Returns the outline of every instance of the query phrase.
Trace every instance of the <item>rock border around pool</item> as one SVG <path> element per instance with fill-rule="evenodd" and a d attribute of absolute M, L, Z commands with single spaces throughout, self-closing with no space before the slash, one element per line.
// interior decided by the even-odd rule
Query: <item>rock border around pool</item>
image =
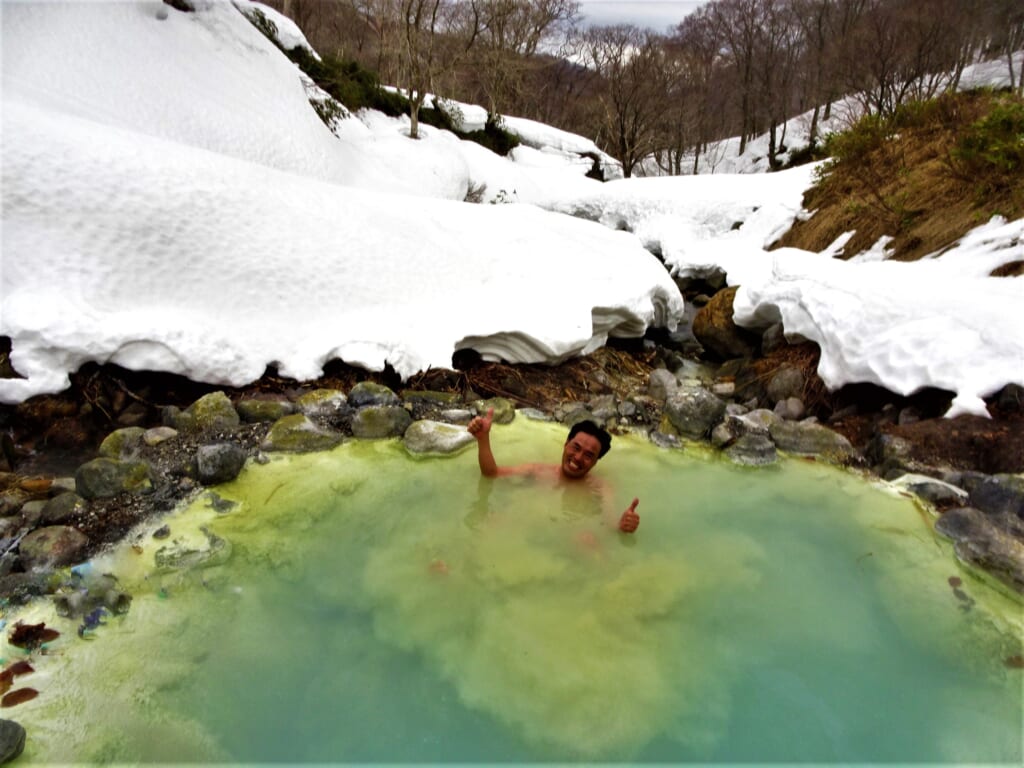
<path fill-rule="evenodd" d="M 870 463 L 845 437 L 812 419 L 799 419 L 802 407 L 763 409 L 735 401 L 726 389 L 662 369 L 652 370 L 646 391 L 620 398 L 611 394 L 556 405 L 551 410 L 517 409 L 511 399 L 467 399 L 449 392 L 403 391 L 400 395 L 382 384 L 360 381 L 349 390 L 315 389 L 290 397 L 232 400 L 222 391 L 204 395 L 185 409 L 165 407 L 162 426 L 149 429 L 126 427 L 113 431 L 102 441 L 96 458 L 81 464 L 73 477 L 9 482 L 0 496 L 0 597 L 18 604 L 60 589 L 59 573 L 118 540 L 144 520 L 170 510 L 191 495 L 234 479 L 248 461 L 265 462 L 270 453 L 324 451 L 353 439 L 401 439 L 411 457 L 448 456 L 468 449 L 475 443 L 464 427 L 473 416 L 493 408 L 495 423 L 508 424 L 518 415 L 570 425 L 588 418 L 616 433 L 644 434 L 652 443 L 671 451 L 696 443 L 720 450 L 723 459 L 758 471 L 789 455 L 866 470 Z M 886 473 L 913 476 L 900 486 L 940 513 L 936 530 L 953 541 L 957 556 L 972 567 L 986 571 L 1020 596 L 1024 593 L 1024 479 L 1014 475 L 987 475 L 899 465 L 898 452 L 888 451 L 883 463 Z"/>

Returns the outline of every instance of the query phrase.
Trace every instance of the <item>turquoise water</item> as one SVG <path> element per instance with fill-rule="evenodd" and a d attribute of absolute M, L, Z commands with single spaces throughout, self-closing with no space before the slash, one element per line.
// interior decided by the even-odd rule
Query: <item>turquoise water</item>
<path fill-rule="evenodd" d="M 207 546 L 200 524 L 232 544 L 226 564 L 159 573 L 153 566 L 158 543 L 146 535 L 93 568 L 115 571 L 136 596 L 131 611 L 79 641 L 72 621 L 57 619 L 41 605 L 30 616 L 65 632 L 24 681 L 41 696 L 10 712 L 29 729 L 29 762 L 389 762 L 1022 763 L 1022 673 L 1003 662 L 1021 651 L 1022 608 L 963 573 L 923 512 L 907 499 L 831 467 L 794 459 L 766 469 L 739 468 L 701 451 L 664 451 L 634 439 L 620 438 L 595 471 L 607 483 L 604 496 L 581 488 L 553 489 L 522 478 L 480 479 L 473 450 L 448 458 L 410 459 L 397 441 L 352 442 L 326 454 L 276 458 L 217 491 L 238 506 L 218 513 L 206 496 L 167 520 L 182 545 Z M 520 420 L 493 431 L 499 462 L 558 460 L 564 429 Z M 619 511 L 638 495 L 641 529 L 631 538 L 602 524 L 602 504 Z M 947 580 L 955 575 L 973 604 L 958 598 Z"/>

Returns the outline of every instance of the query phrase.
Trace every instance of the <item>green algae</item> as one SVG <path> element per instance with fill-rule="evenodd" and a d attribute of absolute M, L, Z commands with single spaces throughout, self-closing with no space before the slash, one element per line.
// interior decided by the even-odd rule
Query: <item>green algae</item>
<path fill-rule="evenodd" d="M 660 451 L 637 440 L 618 438 L 596 471 L 607 481 L 614 510 L 640 496 L 641 529 L 631 538 L 604 526 L 604 500 L 579 486 L 556 490 L 521 479 L 481 480 L 473 454 L 409 461 L 399 441 L 352 441 L 322 454 L 274 455 L 266 466 L 251 465 L 217 493 L 236 504 L 222 514 L 201 498 L 168 519 L 172 542 L 186 552 L 211 547 L 206 531 L 231 544 L 228 561 L 158 573 L 154 553 L 169 544 L 142 537 L 92 568 L 113 571 L 135 599 L 127 616 L 110 617 L 91 642 L 78 641 L 72 624 L 35 605 L 28 616 L 62 629 L 56 653 L 38 661 L 38 698 L 19 707 L 18 718 L 29 730 L 29 761 L 366 762 L 536 761 L 741 762 L 1013 761 L 1020 757 L 1020 674 L 1001 663 L 1020 648 L 1021 608 L 967 576 L 921 510 L 883 486 L 819 464 L 787 460 L 767 469 L 737 468 L 708 451 Z M 565 428 L 519 420 L 494 430 L 493 445 L 501 463 L 558 459 Z M 975 602 L 966 612 L 947 581 L 956 573 Z"/>

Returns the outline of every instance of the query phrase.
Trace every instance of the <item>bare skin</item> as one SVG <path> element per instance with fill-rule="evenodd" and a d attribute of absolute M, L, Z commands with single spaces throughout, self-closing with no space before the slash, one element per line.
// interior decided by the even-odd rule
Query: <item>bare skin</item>
<path fill-rule="evenodd" d="M 490 443 L 490 434 L 493 418 L 493 408 L 485 415 L 476 417 L 469 422 L 468 431 L 477 439 L 479 468 L 482 474 L 487 477 L 526 475 L 559 483 L 566 482 L 595 482 L 604 491 L 604 485 L 596 478 L 588 476 L 599 459 L 601 446 L 600 441 L 592 435 L 582 432 L 576 434 L 564 444 L 560 465 L 533 463 L 502 467 L 497 464 Z M 639 524 L 639 516 L 636 510 L 639 500 L 635 498 L 618 519 L 616 527 L 622 532 L 634 533 Z"/>

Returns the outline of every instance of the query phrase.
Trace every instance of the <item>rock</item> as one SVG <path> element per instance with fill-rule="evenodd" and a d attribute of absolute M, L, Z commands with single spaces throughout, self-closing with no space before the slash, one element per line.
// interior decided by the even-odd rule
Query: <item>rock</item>
<path fill-rule="evenodd" d="M 693 324 L 693 334 L 705 349 L 723 359 L 751 356 L 760 346 L 760 340 L 757 335 L 735 325 L 733 321 L 733 303 L 737 289 L 735 286 L 718 291 L 711 300 L 697 312 Z"/>
<path fill-rule="evenodd" d="M 876 466 L 876 471 L 883 476 L 888 472 L 897 472 L 904 475 L 908 471 L 912 472 L 916 468 L 916 464 L 911 457 L 913 453 L 913 445 L 909 440 L 893 435 L 882 433 L 876 433 L 867 446 L 868 459 Z"/>
<path fill-rule="evenodd" d="M 968 492 L 952 484 L 924 475 L 911 473 L 902 475 L 892 481 L 893 485 L 903 488 L 924 500 L 934 505 L 943 505 L 947 506 L 953 504 L 961 506 L 968 504 Z"/>
<path fill-rule="evenodd" d="M 798 421 L 805 415 L 805 407 L 803 402 L 797 397 L 789 397 L 779 401 L 775 404 L 774 413 L 782 419 L 789 421 Z"/>
<path fill-rule="evenodd" d="M 299 411 L 314 419 L 330 419 L 344 416 L 348 409 L 348 399 L 342 391 L 335 389 L 317 389 L 303 394 L 296 399 L 295 405 Z M 287 414 L 282 412 L 282 416 Z"/>
<path fill-rule="evenodd" d="M 57 525 L 39 528 L 26 535 L 21 541 L 19 547 L 19 554 L 24 567 L 28 571 L 69 565 L 81 561 L 90 539 L 75 528 Z"/>
<path fill-rule="evenodd" d="M 212 533 L 205 525 L 200 529 L 206 538 L 208 545 L 204 548 L 190 547 L 176 541 L 172 544 L 161 547 L 154 552 L 154 559 L 157 570 L 164 572 L 179 570 L 201 569 L 222 565 L 230 559 L 232 548 L 229 541 Z"/>
<path fill-rule="evenodd" d="M 714 425 L 718 423 L 724 415 L 726 404 L 717 397 L 703 388 L 689 387 L 681 389 L 666 402 L 664 412 L 671 424 L 682 436 L 698 440 L 709 434 Z"/>
<path fill-rule="evenodd" d="M 145 430 L 139 427 L 127 427 L 111 432 L 101 443 L 98 450 L 99 456 L 118 460 L 132 458 L 136 455 L 143 441 Z"/>
<path fill-rule="evenodd" d="M 844 464 L 853 462 L 861 457 L 845 437 L 821 425 L 812 423 L 783 421 L 777 419 L 770 425 L 769 430 L 771 438 L 779 449 L 795 454 L 820 456 L 830 461 Z"/>
<path fill-rule="evenodd" d="M 148 417 L 148 411 L 145 405 L 139 402 L 133 402 L 117 415 L 117 423 L 125 427 L 138 427 L 145 423 Z"/>
<path fill-rule="evenodd" d="M 1006 385 L 996 394 L 995 399 L 996 406 L 1002 411 L 1006 413 L 1019 413 L 1024 412 L 1024 388 L 1020 384 L 1010 383 Z"/>
<path fill-rule="evenodd" d="M 677 436 L 656 430 L 652 430 L 649 435 L 649 441 L 661 449 L 677 449 L 682 447 L 681 442 Z"/>
<path fill-rule="evenodd" d="M 458 452 L 475 442 L 475 438 L 463 427 L 431 420 L 420 420 L 412 423 L 405 431 L 403 441 L 406 448 L 412 454 L 439 454 L 446 455 Z"/>
<path fill-rule="evenodd" d="M 143 442 L 148 446 L 153 447 L 177 436 L 179 432 L 175 429 L 167 426 L 161 426 L 146 430 L 143 436 Z"/>
<path fill-rule="evenodd" d="M 762 333 L 761 342 L 761 352 L 763 356 L 767 356 L 773 351 L 787 344 L 785 336 L 783 323 L 778 322 L 771 325 Z"/>
<path fill-rule="evenodd" d="M 521 408 L 517 413 L 532 421 L 537 421 L 548 422 L 552 421 L 552 417 L 547 413 L 539 409 L 533 408 Z"/>
<path fill-rule="evenodd" d="M 748 466 L 763 466 L 771 464 L 779 460 L 775 445 L 767 434 L 748 433 L 741 436 L 731 445 L 725 449 L 724 454 L 735 463 Z"/>
<path fill-rule="evenodd" d="M 185 410 L 175 413 L 176 409 L 165 409 L 165 425 L 174 427 L 180 431 L 193 433 L 231 430 L 240 425 L 240 417 L 225 393 L 219 391 L 208 394 L 198 399 Z M 170 414 L 171 423 L 167 423 L 168 414 Z"/>
<path fill-rule="evenodd" d="M 732 397 L 736 391 L 736 385 L 735 381 L 722 380 L 714 382 L 711 389 L 712 393 L 720 397 Z"/>
<path fill-rule="evenodd" d="M 677 393 L 679 385 L 677 380 L 674 374 L 664 368 L 652 370 L 650 374 L 647 389 L 648 395 L 658 403 L 665 403 L 668 398 Z"/>
<path fill-rule="evenodd" d="M 473 418 L 474 414 L 471 410 L 461 409 L 447 409 L 442 411 L 441 415 L 443 419 L 450 423 L 461 424 L 467 424 Z"/>
<path fill-rule="evenodd" d="M 969 481 L 969 500 L 970 506 L 980 510 L 995 524 L 1002 529 L 1020 536 L 1024 537 L 1024 478 L 1006 474 L 985 477 L 981 479 Z"/>
<path fill-rule="evenodd" d="M 51 573 L 46 571 L 38 572 L 18 572 L 10 573 L 0 578 L 0 594 L 11 603 L 21 605 L 29 602 L 34 598 L 47 594 L 50 587 Z"/>
<path fill-rule="evenodd" d="M 118 461 L 108 458 L 98 458 L 81 465 L 75 475 L 77 493 L 86 499 L 107 498 L 123 492 L 146 493 L 152 490 L 151 470 L 148 463 L 140 460 L 128 461 Z"/>
<path fill-rule="evenodd" d="M 492 408 L 494 409 L 493 422 L 499 424 L 509 424 L 515 419 L 515 406 L 513 402 L 506 398 L 496 397 L 488 399 L 475 401 L 472 405 L 475 412 L 479 415 L 484 415 Z"/>
<path fill-rule="evenodd" d="M 49 500 L 42 509 L 39 520 L 44 525 L 61 524 L 87 508 L 87 501 L 81 496 L 74 492 L 65 492 Z"/>
<path fill-rule="evenodd" d="M 401 399 L 389 388 L 383 385 L 364 381 L 356 384 L 351 390 L 348 396 L 348 403 L 355 408 L 361 408 L 367 406 L 385 406 L 398 405 Z"/>
<path fill-rule="evenodd" d="M 353 434 L 357 437 L 365 439 L 372 439 L 402 436 L 412 422 L 412 417 L 403 407 L 391 405 L 382 406 L 366 406 L 359 409 L 352 418 L 351 425 Z"/>
<path fill-rule="evenodd" d="M 772 406 L 788 398 L 800 398 L 807 383 L 804 374 L 794 366 L 788 365 L 783 365 L 772 375 L 766 387 L 766 392 Z"/>
<path fill-rule="evenodd" d="M 971 507 L 962 507 L 949 510 L 938 519 L 935 525 L 936 530 L 954 542 L 954 551 L 960 559 L 987 572 L 1019 594 L 1024 594 L 1024 543 L 996 527 L 983 512 Z"/>
<path fill-rule="evenodd" d="M 20 515 L 25 524 L 31 527 L 38 525 L 42 515 L 42 512 L 47 502 L 44 500 L 31 500 L 23 504 L 20 510 Z"/>
<path fill-rule="evenodd" d="M 456 405 L 460 402 L 461 398 L 458 393 L 423 390 L 403 390 L 401 393 L 401 399 L 409 403 L 436 406 L 440 408 L 450 408 Z"/>
<path fill-rule="evenodd" d="M 595 421 L 600 424 L 614 421 L 618 414 L 616 399 L 614 395 L 607 394 L 593 397 L 588 404 L 589 409 L 593 415 Z"/>
<path fill-rule="evenodd" d="M 282 417 L 274 423 L 261 444 L 261 449 L 268 451 L 306 452 L 327 450 L 340 444 L 344 437 L 339 433 L 318 427 L 304 414 L 299 413 Z"/>
<path fill-rule="evenodd" d="M 239 445 L 229 442 L 199 446 L 196 455 L 198 478 L 203 485 L 214 485 L 230 481 L 237 477 L 244 465 L 247 457 L 246 451 Z"/>
<path fill-rule="evenodd" d="M 11 762 L 21 754 L 24 748 L 26 739 L 26 731 L 21 725 L 14 721 L 0 718 L 0 765 Z"/>
<path fill-rule="evenodd" d="M 247 423 L 272 423 L 285 416 L 295 412 L 295 405 L 289 401 L 283 400 L 246 399 L 238 402 L 235 407 L 241 419 Z"/>

